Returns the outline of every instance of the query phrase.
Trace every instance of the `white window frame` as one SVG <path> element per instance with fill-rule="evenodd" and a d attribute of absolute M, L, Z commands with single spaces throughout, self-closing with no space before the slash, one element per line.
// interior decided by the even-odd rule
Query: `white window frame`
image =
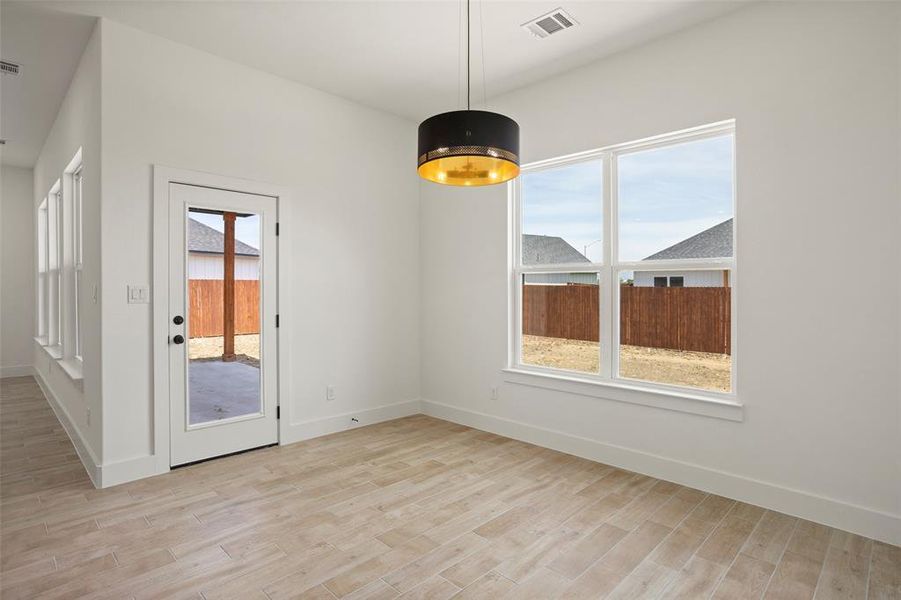
<path fill-rule="evenodd" d="M 75 360 L 82 362 L 82 336 L 83 332 L 82 321 L 82 305 L 80 301 L 83 285 L 83 227 L 82 223 L 83 201 L 82 197 L 83 189 L 83 167 L 80 161 L 71 176 L 72 200 L 71 204 L 72 214 L 72 254 L 73 258 L 72 279 L 72 318 L 73 328 L 72 355 Z"/>
<path fill-rule="evenodd" d="M 617 256 L 618 224 L 618 193 L 616 161 L 622 155 L 732 134 L 733 146 L 733 188 L 732 192 L 733 234 L 737 218 L 735 152 L 735 121 L 730 120 L 632 142 L 528 164 L 520 169 L 523 175 L 549 169 L 601 159 L 604 173 L 602 199 L 602 257 L 600 262 L 547 265 L 523 265 L 521 258 L 522 220 L 522 190 L 520 178 L 513 180 L 508 187 L 511 204 L 511 250 L 512 258 L 510 302 L 510 328 L 507 372 L 514 375 L 507 381 L 607 398 L 606 394 L 587 390 L 584 383 L 625 390 L 614 399 L 683 410 L 677 407 L 639 399 L 635 392 L 650 392 L 688 401 L 700 400 L 722 405 L 726 411 L 685 409 L 689 412 L 740 420 L 742 414 L 729 411 L 733 407 L 741 408 L 737 398 L 737 354 L 736 243 L 731 258 L 642 261 L 619 261 Z M 728 270 L 732 289 L 731 300 L 731 390 L 724 392 L 619 377 L 619 274 L 623 271 L 678 271 L 711 269 Z M 600 366 L 598 374 L 525 364 L 522 360 L 522 281 L 525 274 L 570 273 L 597 273 L 600 286 Z M 519 375 L 534 375 L 542 377 L 544 381 L 536 381 Z"/>
<path fill-rule="evenodd" d="M 47 345 L 49 337 L 49 217 L 49 200 L 46 195 L 38 205 L 36 222 L 37 226 L 37 276 L 36 337 L 37 341 L 43 345 Z"/>
<path fill-rule="evenodd" d="M 47 350 L 54 358 L 61 358 L 63 353 L 64 333 L 63 319 L 64 313 L 63 306 L 64 226 L 62 185 L 58 179 L 48 194 L 48 241 L 47 245 L 48 253 L 48 311 Z"/>

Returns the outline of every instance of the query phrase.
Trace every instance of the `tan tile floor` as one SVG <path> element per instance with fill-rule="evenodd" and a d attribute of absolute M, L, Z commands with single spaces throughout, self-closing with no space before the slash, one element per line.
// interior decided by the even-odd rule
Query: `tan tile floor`
<path fill-rule="evenodd" d="M 161 476 L 102 490 L 93 489 L 70 443 L 32 377 L 2 381 L 2 475 L 0 479 L 0 576 L 3 600 L 47 598 L 283 599 L 468 598 L 548 599 L 553 598 L 901 598 L 901 548 L 689 488 L 423 416 L 410 417 L 287 446 L 261 450 L 180 469 Z"/>

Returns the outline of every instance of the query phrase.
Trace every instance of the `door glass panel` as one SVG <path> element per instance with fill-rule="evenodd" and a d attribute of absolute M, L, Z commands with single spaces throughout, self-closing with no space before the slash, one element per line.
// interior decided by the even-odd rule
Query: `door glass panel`
<path fill-rule="evenodd" d="M 186 269 L 188 296 L 186 321 L 188 338 L 188 378 L 187 413 L 190 426 L 261 413 L 260 292 L 259 280 L 261 255 L 259 215 L 197 208 L 189 208 L 188 215 L 186 243 Z"/>

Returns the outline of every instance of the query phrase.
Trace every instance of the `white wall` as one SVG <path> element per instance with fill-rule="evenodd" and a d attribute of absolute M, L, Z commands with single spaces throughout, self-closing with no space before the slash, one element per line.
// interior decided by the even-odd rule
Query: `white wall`
<path fill-rule="evenodd" d="M 33 361 L 33 348 L 35 304 L 34 298 L 35 284 L 34 258 L 35 244 L 35 231 L 33 203 L 33 170 L 4 165 L 0 171 L 0 261 L 0 377 L 25 375 L 30 374 Z"/>
<path fill-rule="evenodd" d="M 153 426 L 152 409 L 151 305 L 126 304 L 126 284 L 151 282 L 152 165 L 159 164 L 288 186 L 292 193 L 291 222 L 281 221 L 280 261 L 290 261 L 293 294 L 281 309 L 281 333 L 291 346 L 294 368 L 286 376 L 294 392 L 281 403 L 289 403 L 295 438 L 347 427 L 351 419 L 345 413 L 359 414 L 361 422 L 396 412 L 388 406 L 403 402 L 402 409 L 417 412 L 419 391 L 418 314 L 418 190 L 414 165 L 415 124 L 113 22 L 103 21 L 103 255 L 105 463 L 141 463 L 152 451 Z M 335 384 L 337 399 L 326 403 L 326 384 Z"/>
<path fill-rule="evenodd" d="M 899 5 L 852 3 L 762 3 L 491 101 L 490 107 L 514 117 L 521 124 L 523 157 L 529 162 L 732 118 L 737 120 L 737 391 L 746 408 L 744 422 L 733 422 L 509 383 L 502 372 L 507 353 L 507 211 L 505 189 L 457 190 L 421 183 L 422 394 L 426 411 L 525 438 L 901 543 L 901 390 L 899 386 L 899 278 L 883 275 L 901 272 L 899 177 Z M 499 400 L 489 401 L 490 386 L 500 386 Z"/>
<path fill-rule="evenodd" d="M 100 181 L 101 177 L 100 122 L 100 30 L 95 27 L 63 102 L 34 167 L 34 205 L 35 209 L 56 181 L 62 178 L 65 170 L 81 146 L 83 150 L 83 284 L 79 301 L 82 310 L 83 382 L 72 381 L 38 343 L 34 343 L 34 367 L 39 379 L 59 404 L 55 408 L 63 413 L 63 420 L 83 457 L 87 446 L 89 470 L 99 465 L 102 457 L 102 442 L 100 334 L 100 303 L 94 297 L 94 288 L 100 284 Z"/>

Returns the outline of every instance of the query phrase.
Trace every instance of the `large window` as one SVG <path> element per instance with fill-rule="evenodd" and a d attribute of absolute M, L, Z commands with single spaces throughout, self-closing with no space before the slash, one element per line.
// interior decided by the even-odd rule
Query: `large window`
<path fill-rule="evenodd" d="M 80 148 L 64 171 L 63 177 L 54 184 L 37 209 L 37 338 L 47 351 L 73 379 L 81 379 L 83 327 L 82 313 L 83 279 L 83 181 L 82 152 Z"/>
<path fill-rule="evenodd" d="M 734 201 L 734 125 L 730 122 L 523 167 L 521 178 L 512 183 L 515 201 L 515 309 L 512 360 L 516 368 L 605 381 L 622 381 L 653 388 L 692 388 L 709 393 L 734 393 L 733 363 Z"/>

